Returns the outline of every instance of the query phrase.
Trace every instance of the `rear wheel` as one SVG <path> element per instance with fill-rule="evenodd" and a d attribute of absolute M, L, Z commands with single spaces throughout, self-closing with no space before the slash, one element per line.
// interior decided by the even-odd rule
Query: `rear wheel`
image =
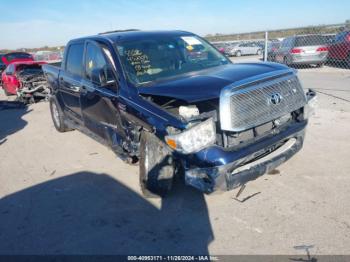
<path fill-rule="evenodd" d="M 257 52 L 257 55 L 261 55 L 262 54 L 262 50 L 259 49 Z"/>
<path fill-rule="evenodd" d="M 346 60 L 346 64 L 347 68 L 350 68 L 350 53 L 349 53 Z"/>
<path fill-rule="evenodd" d="M 140 149 L 140 155 L 139 166 L 140 172 L 139 174 L 141 190 L 145 196 L 150 198 L 159 197 L 164 197 L 171 189 L 173 181 L 175 170 L 172 158 L 171 153 L 165 144 L 156 137 L 155 135 L 148 132 L 144 132 L 141 134 Z"/>
<path fill-rule="evenodd" d="M 62 110 L 59 105 L 57 101 L 54 97 L 51 97 L 50 102 L 50 110 L 52 119 L 55 127 L 57 131 L 61 132 L 65 132 L 73 130 L 67 126 L 64 120 L 65 120 L 65 117 Z"/>

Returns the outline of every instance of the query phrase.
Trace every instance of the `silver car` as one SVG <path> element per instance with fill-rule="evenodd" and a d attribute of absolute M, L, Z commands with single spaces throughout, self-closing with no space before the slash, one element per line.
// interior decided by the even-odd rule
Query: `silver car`
<path fill-rule="evenodd" d="M 240 43 L 232 46 L 228 51 L 228 55 L 231 56 L 236 56 L 238 57 L 244 55 L 261 55 L 262 53 L 262 48 L 259 46 L 255 44 L 251 43 Z"/>
<path fill-rule="evenodd" d="M 328 53 L 328 49 L 327 45 L 328 41 L 326 36 L 317 34 L 312 35 L 301 35 L 285 38 L 282 42 L 280 48 L 276 51 L 275 56 L 275 61 L 281 63 L 288 65 L 315 65 L 320 67 L 323 66 L 327 59 Z"/>

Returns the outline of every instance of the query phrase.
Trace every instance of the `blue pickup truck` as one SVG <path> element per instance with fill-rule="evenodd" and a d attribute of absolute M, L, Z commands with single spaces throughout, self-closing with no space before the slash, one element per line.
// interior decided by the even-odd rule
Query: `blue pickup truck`
<path fill-rule="evenodd" d="M 295 70 L 283 65 L 272 63 L 250 63 L 234 64 L 204 39 L 192 33 L 181 31 L 148 31 L 129 30 L 112 32 L 73 40 L 67 44 L 61 68 L 45 65 L 43 69 L 52 91 L 50 102 L 50 109 L 54 125 L 60 133 L 76 129 L 88 135 L 111 148 L 117 155 L 129 163 L 139 164 L 140 185 L 143 192 L 148 197 L 163 196 L 170 190 L 175 176 L 183 177 L 186 184 L 208 193 L 218 190 L 230 190 L 241 186 L 274 169 L 297 153 L 302 147 L 310 110 L 309 102 L 315 95 L 314 91 L 305 92 L 300 83 Z"/>

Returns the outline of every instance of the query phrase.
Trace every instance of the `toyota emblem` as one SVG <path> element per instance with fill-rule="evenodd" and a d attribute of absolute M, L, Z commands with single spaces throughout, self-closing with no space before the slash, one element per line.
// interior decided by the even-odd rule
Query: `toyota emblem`
<path fill-rule="evenodd" d="M 269 99 L 270 103 L 274 105 L 277 105 L 281 103 L 282 97 L 279 93 L 274 93 L 276 94 L 272 94 Z"/>

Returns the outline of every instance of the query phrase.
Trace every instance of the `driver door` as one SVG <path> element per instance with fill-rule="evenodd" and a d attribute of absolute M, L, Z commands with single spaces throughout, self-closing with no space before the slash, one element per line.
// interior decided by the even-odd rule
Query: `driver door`
<path fill-rule="evenodd" d="M 120 116 L 118 108 L 118 89 L 116 73 L 110 54 L 106 53 L 108 49 L 93 41 L 87 41 L 85 48 L 85 60 L 84 64 L 85 69 L 80 96 L 81 105 L 81 109 L 85 126 L 91 131 L 107 142 L 109 144 L 115 145 L 116 144 L 114 140 L 119 141 L 118 138 L 124 134 L 122 129 Z"/>

